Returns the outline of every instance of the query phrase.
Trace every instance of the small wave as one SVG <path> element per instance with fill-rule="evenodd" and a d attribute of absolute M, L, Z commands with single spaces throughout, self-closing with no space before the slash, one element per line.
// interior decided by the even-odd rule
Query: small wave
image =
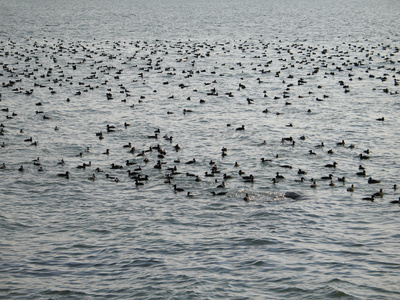
<path fill-rule="evenodd" d="M 233 238 L 230 240 L 237 242 L 239 246 L 240 245 L 246 245 L 250 246 L 255 245 L 271 245 L 276 244 L 276 241 L 274 241 L 269 239 L 265 239 L 247 238 Z"/>
<path fill-rule="evenodd" d="M 86 249 L 94 248 L 98 247 L 94 245 L 82 244 L 76 244 L 71 247 L 73 248 L 81 248 Z"/>

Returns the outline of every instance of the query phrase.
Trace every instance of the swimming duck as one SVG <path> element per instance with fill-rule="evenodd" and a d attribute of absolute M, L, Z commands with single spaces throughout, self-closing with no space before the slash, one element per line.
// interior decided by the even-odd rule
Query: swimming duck
<path fill-rule="evenodd" d="M 356 175 L 359 176 L 366 176 L 366 172 L 365 169 L 360 172 L 357 172 Z"/>
<path fill-rule="evenodd" d="M 186 162 L 185 164 L 192 164 L 196 163 L 196 161 L 194 157 L 192 160 Z"/>
<path fill-rule="evenodd" d="M 270 159 L 266 159 L 262 157 L 261 159 L 260 159 L 262 163 L 272 162 L 272 160 Z"/>
<path fill-rule="evenodd" d="M 113 169 L 123 169 L 123 166 L 121 165 L 117 165 L 113 163 L 112 163 L 110 168 Z"/>
<path fill-rule="evenodd" d="M 174 184 L 173 187 L 174 187 L 174 191 L 177 192 L 181 192 L 186 191 L 182 188 L 178 188 L 176 184 Z"/>
<path fill-rule="evenodd" d="M 252 174 L 248 176 L 242 176 L 242 177 L 245 183 L 246 182 L 254 182 L 254 177 Z"/>
<path fill-rule="evenodd" d="M 345 145 L 345 141 L 343 139 L 341 142 L 337 142 L 337 146 L 344 146 Z"/>
<path fill-rule="evenodd" d="M 139 182 L 139 180 L 137 179 L 135 179 L 135 185 L 137 186 L 141 186 L 145 184 L 143 182 Z"/>
<path fill-rule="evenodd" d="M 305 180 L 305 178 L 303 177 L 299 178 L 301 179 L 296 179 L 295 182 L 304 182 Z"/>
<path fill-rule="evenodd" d="M 250 200 L 249 194 L 247 192 L 245 196 L 243 199 L 244 201 L 249 202 Z"/>
<path fill-rule="evenodd" d="M 234 178 L 230 175 L 227 175 L 226 172 L 223 176 L 224 181 L 225 180 L 231 179 Z"/>
<path fill-rule="evenodd" d="M 225 182 L 223 182 L 216 187 L 218 188 L 226 188 Z"/>
<path fill-rule="evenodd" d="M 305 175 L 308 173 L 306 171 L 299 169 L 297 173 L 299 175 Z"/>
<path fill-rule="evenodd" d="M 374 197 L 378 197 L 382 198 L 383 196 L 383 189 L 380 189 L 380 191 L 373 194 Z"/>
<path fill-rule="evenodd" d="M 57 174 L 58 177 L 65 177 L 67 179 L 71 178 L 70 177 L 70 173 L 71 172 L 67 171 L 64 173 Z"/>
<path fill-rule="evenodd" d="M 126 165 L 128 166 L 137 164 L 135 163 L 137 162 L 132 162 L 128 160 L 126 160 Z"/>
<path fill-rule="evenodd" d="M 312 155 L 316 155 L 316 153 L 311 150 L 309 150 L 309 154 Z"/>
<path fill-rule="evenodd" d="M 322 176 L 321 179 L 324 180 L 331 180 L 333 176 L 332 174 L 329 174 L 329 176 Z"/>
<path fill-rule="evenodd" d="M 309 186 L 312 188 L 316 188 L 317 186 L 317 185 L 316 181 L 312 181 L 314 182 Z"/>
<path fill-rule="evenodd" d="M 213 196 L 220 196 L 225 195 L 228 193 L 226 192 L 221 192 L 215 193 L 217 192 L 213 191 L 211 192 Z"/>
<path fill-rule="evenodd" d="M 375 198 L 373 195 L 370 197 L 365 197 L 361 199 L 364 200 L 374 202 Z"/>
<path fill-rule="evenodd" d="M 380 180 L 371 179 L 373 178 L 371 176 L 368 180 L 369 185 L 370 184 L 373 184 L 380 183 Z"/>
<path fill-rule="evenodd" d="M 399 200 L 394 200 L 389 203 L 396 204 L 400 204 L 400 198 L 399 196 Z"/>
<path fill-rule="evenodd" d="M 325 167 L 330 168 L 336 168 L 337 164 L 336 162 L 333 162 L 333 164 L 326 164 Z"/>
<path fill-rule="evenodd" d="M 350 192 L 354 192 L 355 188 L 353 183 L 351 186 L 352 187 L 347 188 L 347 191 Z"/>

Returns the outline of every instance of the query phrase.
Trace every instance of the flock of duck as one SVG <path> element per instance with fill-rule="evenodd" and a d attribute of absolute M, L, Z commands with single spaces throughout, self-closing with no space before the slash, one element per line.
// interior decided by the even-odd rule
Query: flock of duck
<path fill-rule="evenodd" d="M 1 148 L 0 177 L 15 173 L 45 174 L 55 180 L 78 180 L 124 182 L 138 189 L 150 184 L 162 184 L 175 193 L 181 193 L 189 197 L 201 197 L 202 191 L 215 197 L 230 194 L 230 186 L 243 187 L 243 201 L 252 201 L 252 186 L 276 189 L 285 181 L 285 189 L 309 186 L 316 191 L 337 186 L 359 199 L 373 201 L 384 196 L 387 190 L 392 197 L 398 188 L 395 181 L 386 182 L 370 173 L 368 167 L 374 164 L 373 149 L 362 149 L 342 136 L 336 141 L 330 138 L 311 145 L 307 131 L 294 138 L 302 117 L 324 121 L 314 110 L 329 110 L 329 104 L 321 108 L 318 103 L 328 103 L 339 93 L 350 98 L 359 81 L 367 80 L 372 83 L 371 90 L 386 97 L 399 97 L 398 63 L 399 47 L 381 43 L 369 47 L 352 44 L 343 44 L 332 47 L 309 45 L 305 42 L 285 45 L 279 42 L 266 43 L 260 40 L 221 43 L 182 41 L 75 42 L 44 38 L 39 41 L 29 39 L 19 42 L 9 40 L 0 42 L 2 90 L 0 95 L 1 121 L 0 127 Z M 267 117 L 271 121 L 267 126 L 273 134 L 271 138 L 259 138 L 261 125 Z M 359 167 L 350 175 L 341 174 L 341 166 L 348 166 L 348 158 Z M 372 194 L 365 194 L 360 182 L 368 186 L 378 186 Z M 307 168 L 292 163 L 300 154 L 307 163 Z M 377 116 L 370 122 L 385 124 L 385 116 Z M 215 119 L 221 124 L 226 120 L 223 128 L 213 129 Z M 66 147 L 73 140 L 78 140 L 79 147 Z M 286 192 L 286 197 L 294 199 L 300 195 Z M 285 123 L 291 113 L 295 115 L 292 122 Z M 324 88 L 326 80 L 337 83 Z M 400 198 L 388 200 L 392 203 L 400 203 Z M 205 135 L 193 137 L 194 132 Z M 296 105 L 297 111 L 289 110 Z M 211 133 L 216 137 L 205 137 Z"/>

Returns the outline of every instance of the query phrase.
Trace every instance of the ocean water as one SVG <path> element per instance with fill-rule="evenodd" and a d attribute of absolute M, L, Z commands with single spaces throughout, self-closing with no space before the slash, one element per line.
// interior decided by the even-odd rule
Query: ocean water
<path fill-rule="evenodd" d="M 267 1 L 155 1 L 10 1 L 0 0 L 1 125 L 0 180 L 0 299 L 400 299 L 399 206 L 390 202 L 398 199 L 400 139 L 399 38 L 400 3 L 396 1 Z M 372 201 L 364 200 L 381 189 L 383 193 Z M 137 186 L 129 171 L 140 175 Z M 365 168 L 365 176 L 358 175 L 360 164 Z M 369 177 L 381 182 L 368 184 Z M 324 167 L 335 162 L 336 168 Z M 70 173 L 69 179 L 58 175 Z M 298 174 L 299 168 L 308 174 Z"/>

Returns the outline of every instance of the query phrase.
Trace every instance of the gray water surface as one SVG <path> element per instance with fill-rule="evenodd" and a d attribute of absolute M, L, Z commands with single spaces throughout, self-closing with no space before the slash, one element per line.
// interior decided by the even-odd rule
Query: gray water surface
<path fill-rule="evenodd" d="M 399 177 L 400 114 L 399 79 L 399 35 L 400 5 L 398 1 L 179 1 L 0 1 L 1 109 L 0 163 L 7 167 L 0 170 L 0 299 L 215 299 L 399 299 L 398 279 L 400 274 L 398 215 L 400 206 L 390 202 L 399 199 L 399 192 L 393 188 Z M 148 177 L 139 187 L 128 174 L 128 170 Z M 384 193 L 372 202 L 363 200 L 381 189 Z M 212 171 L 212 160 L 220 173 L 208 178 Z M 366 169 L 366 176 L 358 176 L 360 164 Z M 176 166 L 171 183 L 164 183 Z M 112 169 L 111 164 L 122 165 L 122 169 Z M 70 179 L 58 176 L 69 171 Z M 368 184 L 369 177 L 381 182 Z M 337 162 L 335 169 L 324 166 Z M 107 124 L 116 127 L 107 133 Z M 157 139 L 149 138 L 159 131 Z M 244 179 L 252 174 L 254 181 Z M 308 173 L 299 175 L 299 168 Z M 285 178 L 276 179 L 277 172 Z M 162 161 L 161 169 L 154 167 Z"/>

